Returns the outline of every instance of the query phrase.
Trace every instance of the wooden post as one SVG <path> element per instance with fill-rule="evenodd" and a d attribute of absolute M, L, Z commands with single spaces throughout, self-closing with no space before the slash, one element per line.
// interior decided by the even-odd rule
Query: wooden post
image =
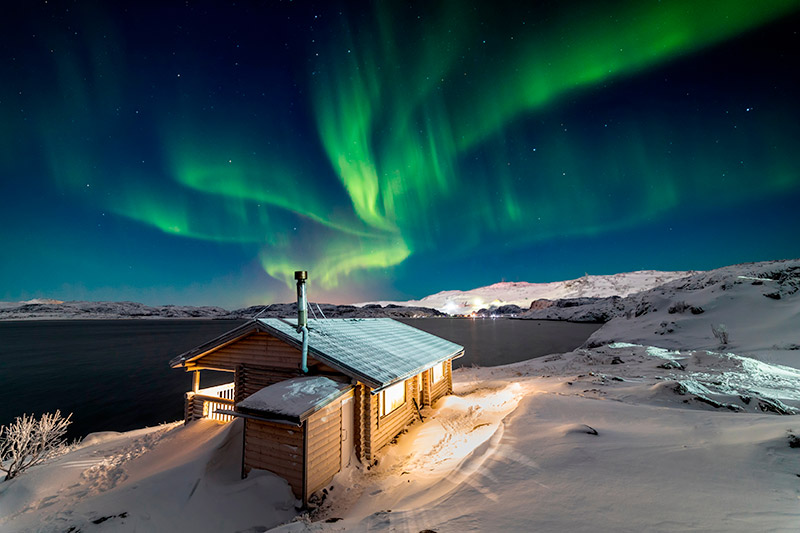
<path fill-rule="evenodd" d="M 194 393 L 188 391 L 185 395 L 184 418 L 184 423 L 187 424 L 194 418 L 193 414 L 194 402 Z"/>
<path fill-rule="evenodd" d="M 302 422 L 303 439 L 302 464 L 302 508 L 307 510 L 309 497 L 308 490 L 308 439 L 309 435 L 308 428 L 308 420 Z"/>
<path fill-rule="evenodd" d="M 199 370 L 195 370 L 193 374 L 193 392 L 197 393 L 199 391 L 200 379 L 200 372 Z"/>

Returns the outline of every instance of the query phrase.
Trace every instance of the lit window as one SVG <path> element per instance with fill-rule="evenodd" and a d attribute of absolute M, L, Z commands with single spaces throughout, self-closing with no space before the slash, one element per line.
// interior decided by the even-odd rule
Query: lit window
<path fill-rule="evenodd" d="M 443 379 L 445 374 L 445 362 L 437 365 L 432 368 L 432 381 L 434 384 L 437 383 Z"/>
<path fill-rule="evenodd" d="M 389 387 L 380 393 L 379 402 L 379 415 L 382 417 L 394 411 L 405 403 L 405 391 L 406 387 L 404 382 L 400 382 Z"/>

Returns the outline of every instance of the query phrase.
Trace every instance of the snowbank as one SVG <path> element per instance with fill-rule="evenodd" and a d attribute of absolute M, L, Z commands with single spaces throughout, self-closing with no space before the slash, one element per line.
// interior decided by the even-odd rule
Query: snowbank
<path fill-rule="evenodd" d="M 0 532 L 127 531 L 175 531 L 210 532 L 246 530 L 262 531 L 295 517 L 297 502 L 285 480 L 265 472 L 256 472 L 244 480 L 240 479 L 241 457 L 241 423 L 224 424 L 205 420 L 185 426 L 180 423 L 121 434 L 106 433 L 97 437 L 89 436 L 80 448 L 8 482 L 0 483 Z"/>

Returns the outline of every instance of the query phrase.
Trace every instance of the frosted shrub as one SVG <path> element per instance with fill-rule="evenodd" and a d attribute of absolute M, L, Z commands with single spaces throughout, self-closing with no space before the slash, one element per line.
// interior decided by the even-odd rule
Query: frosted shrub
<path fill-rule="evenodd" d="M 713 324 L 711 324 L 712 333 L 719 341 L 721 346 L 727 345 L 728 341 L 728 333 L 725 324 L 720 324 L 716 326 Z"/>
<path fill-rule="evenodd" d="M 29 468 L 41 463 L 57 452 L 64 442 L 63 438 L 70 423 L 71 414 L 64 419 L 58 410 L 53 414 L 45 413 L 38 420 L 32 415 L 23 415 L 7 426 L 0 426 L 0 470 L 6 473 L 5 481 L 11 479 L 22 473 Z"/>

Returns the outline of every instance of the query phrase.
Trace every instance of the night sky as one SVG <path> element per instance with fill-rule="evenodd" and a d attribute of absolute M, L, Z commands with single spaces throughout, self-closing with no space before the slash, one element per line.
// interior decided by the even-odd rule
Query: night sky
<path fill-rule="evenodd" d="M 800 256 L 800 121 L 798 70 L 800 1 L 704 0 L 605 2 L 379 2 L 90 2 L 29 1 L 4 4 L 0 37 L 0 301 L 36 298 L 115 300 L 236 307 L 292 299 L 292 271 L 309 270 L 311 300 L 337 303 L 418 297 L 444 289 L 467 289 L 503 280 L 550 281 L 644 269 L 708 269 L 734 263 Z"/>

